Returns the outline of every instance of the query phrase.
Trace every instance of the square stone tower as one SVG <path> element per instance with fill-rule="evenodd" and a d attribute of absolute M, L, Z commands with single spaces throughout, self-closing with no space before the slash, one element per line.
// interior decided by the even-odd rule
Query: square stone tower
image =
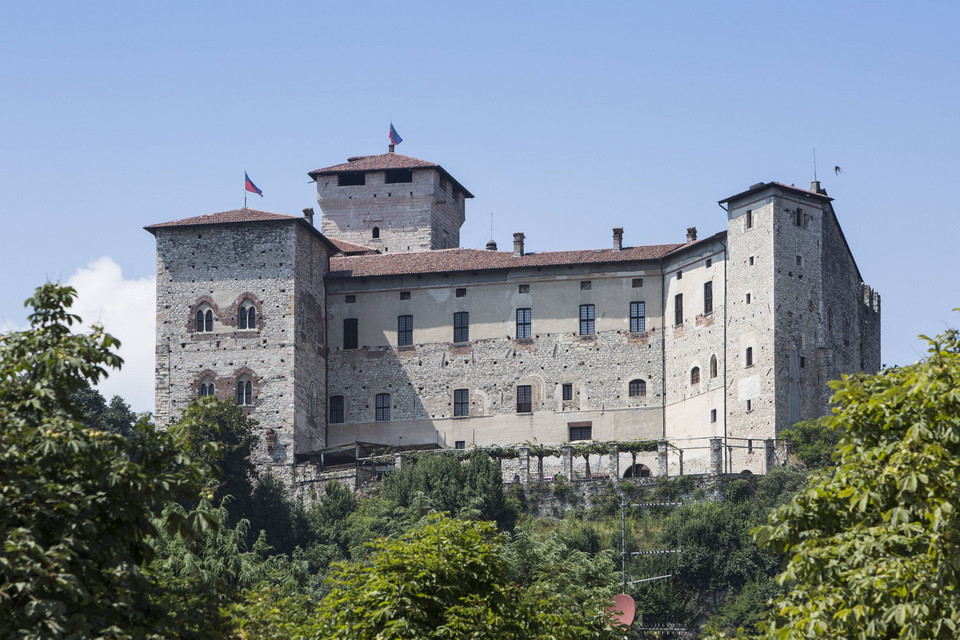
<path fill-rule="evenodd" d="M 345 163 L 313 171 L 308 174 L 317 182 L 318 202 L 323 213 L 322 232 L 327 236 L 371 247 L 382 252 L 410 252 L 458 248 L 460 229 L 465 219 L 465 200 L 474 196 L 439 165 L 396 153 L 391 150 L 387 154 L 352 157 Z"/>

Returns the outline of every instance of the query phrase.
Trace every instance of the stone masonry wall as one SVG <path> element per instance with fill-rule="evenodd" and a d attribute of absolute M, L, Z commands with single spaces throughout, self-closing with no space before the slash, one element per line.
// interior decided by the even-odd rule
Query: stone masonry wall
<path fill-rule="evenodd" d="M 253 403 L 248 413 L 259 421 L 263 444 L 255 456 L 259 462 L 293 462 L 294 444 L 293 370 L 294 358 L 294 286 L 295 237 L 293 223 L 250 223 L 156 230 L 158 262 L 157 291 L 157 378 L 156 417 L 161 426 L 170 423 L 198 395 L 201 378 L 214 382 L 217 396 L 226 400 L 236 400 L 236 381 L 240 375 L 249 375 L 253 383 Z M 255 330 L 239 330 L 235 308 L 244 297 L 254 298 L 260 307 Z M 195 331 L 193 316 L 198 301 L 211 306 L 215 316 L 212 332 Z"/>

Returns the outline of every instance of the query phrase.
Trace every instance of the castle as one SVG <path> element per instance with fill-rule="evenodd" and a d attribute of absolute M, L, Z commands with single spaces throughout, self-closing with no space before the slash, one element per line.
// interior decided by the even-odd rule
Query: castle
<path fill-rule="evenodd" d="M 726 229 L 702 239 L 691 227 L 682 242 L 642 246 L 626 245 L 623 228 L 613 228 L 611 245 L 602 249 L 528 253 L 523 233 L 515 233 L 512 251 L 460 249 L 459 233 L 471 193 L 440 165 L 396 153 L 392 146 L 387 154 L 358 157 L 308 174 L 316 181 L 322 221 L 317 225 L 311 208 L 301 218 L 244 208 L 147 226 L 157 242 L 156 418 L 163 425 L 200 395 L 235 398 L 262 426 L 261 462 L 287 466 L 362 442 L 397 448 L 460 448 L 529 442 L 662 440 L 707 455 L 707 438 L 750 444 L 725 447 L 725 470 L 764 472 L 763 447 L 752 447 L 798 421 L 827 414 L 831 392 L 825 383 L 844 374 L 880 368 L 880 298 L 864 283 L 828 196 L 816 181 L 809 190 L 778 183 L 759 183 L 719 202 L 726 211 Z"/>

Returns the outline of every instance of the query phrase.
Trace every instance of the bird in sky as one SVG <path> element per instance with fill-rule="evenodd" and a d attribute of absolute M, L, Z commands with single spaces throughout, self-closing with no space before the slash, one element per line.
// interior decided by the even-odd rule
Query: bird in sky
<path fill-rule="evenodd" d="M 835 166 L 834 169 L 836 175 L 838 175 L 842 173 L 842 171 L 841 167 L 837 166 Z"/>

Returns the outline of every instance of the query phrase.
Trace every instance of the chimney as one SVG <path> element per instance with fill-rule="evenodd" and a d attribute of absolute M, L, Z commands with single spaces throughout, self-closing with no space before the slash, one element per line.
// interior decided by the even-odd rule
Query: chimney
<path fill-rule="evenodd" d="M 823 195 L 827 195 L 826 191 L 821 185 L 819 181 L 816 180 L 811 182 L 810 191 Z"/>
<path fill-rule="evenodd" d="M 389 144 L 388 147 L 388 153 L 394 153 L 395 151 L 395 145 L 393 144 Z"/>
<path fill-rule="evenodd" d="M 688 242 L 693 242 L 697 240 L 697 231 L 696 227 L 687 227 L 687 233 L 686 237 Z"/>
<path fill-rule="evenodd" d="M 311 206 L 310 208 L 303 208 L 303 215 L 307 222 L 312 226 L 314 226 L 314 210 Z"/>
<path fill-rule="evenodd" d="M 525 236 L 522 232 L 518 232 L 513 234 L 514 240 L 514 246 L 513 257 L 520 257 L 524 255 L 524 242 Z"/>
<path fill-rule="evenodd" d="M 622 251 L 623 227 L 617 227 L 613 229 L 613 251 Z"/>
<path fill-rule="evenodd" d="M 491 251 L 497 251 L 497 243 L 492 239 L 487 242 L 486 246 L 486 250 Z"/>

